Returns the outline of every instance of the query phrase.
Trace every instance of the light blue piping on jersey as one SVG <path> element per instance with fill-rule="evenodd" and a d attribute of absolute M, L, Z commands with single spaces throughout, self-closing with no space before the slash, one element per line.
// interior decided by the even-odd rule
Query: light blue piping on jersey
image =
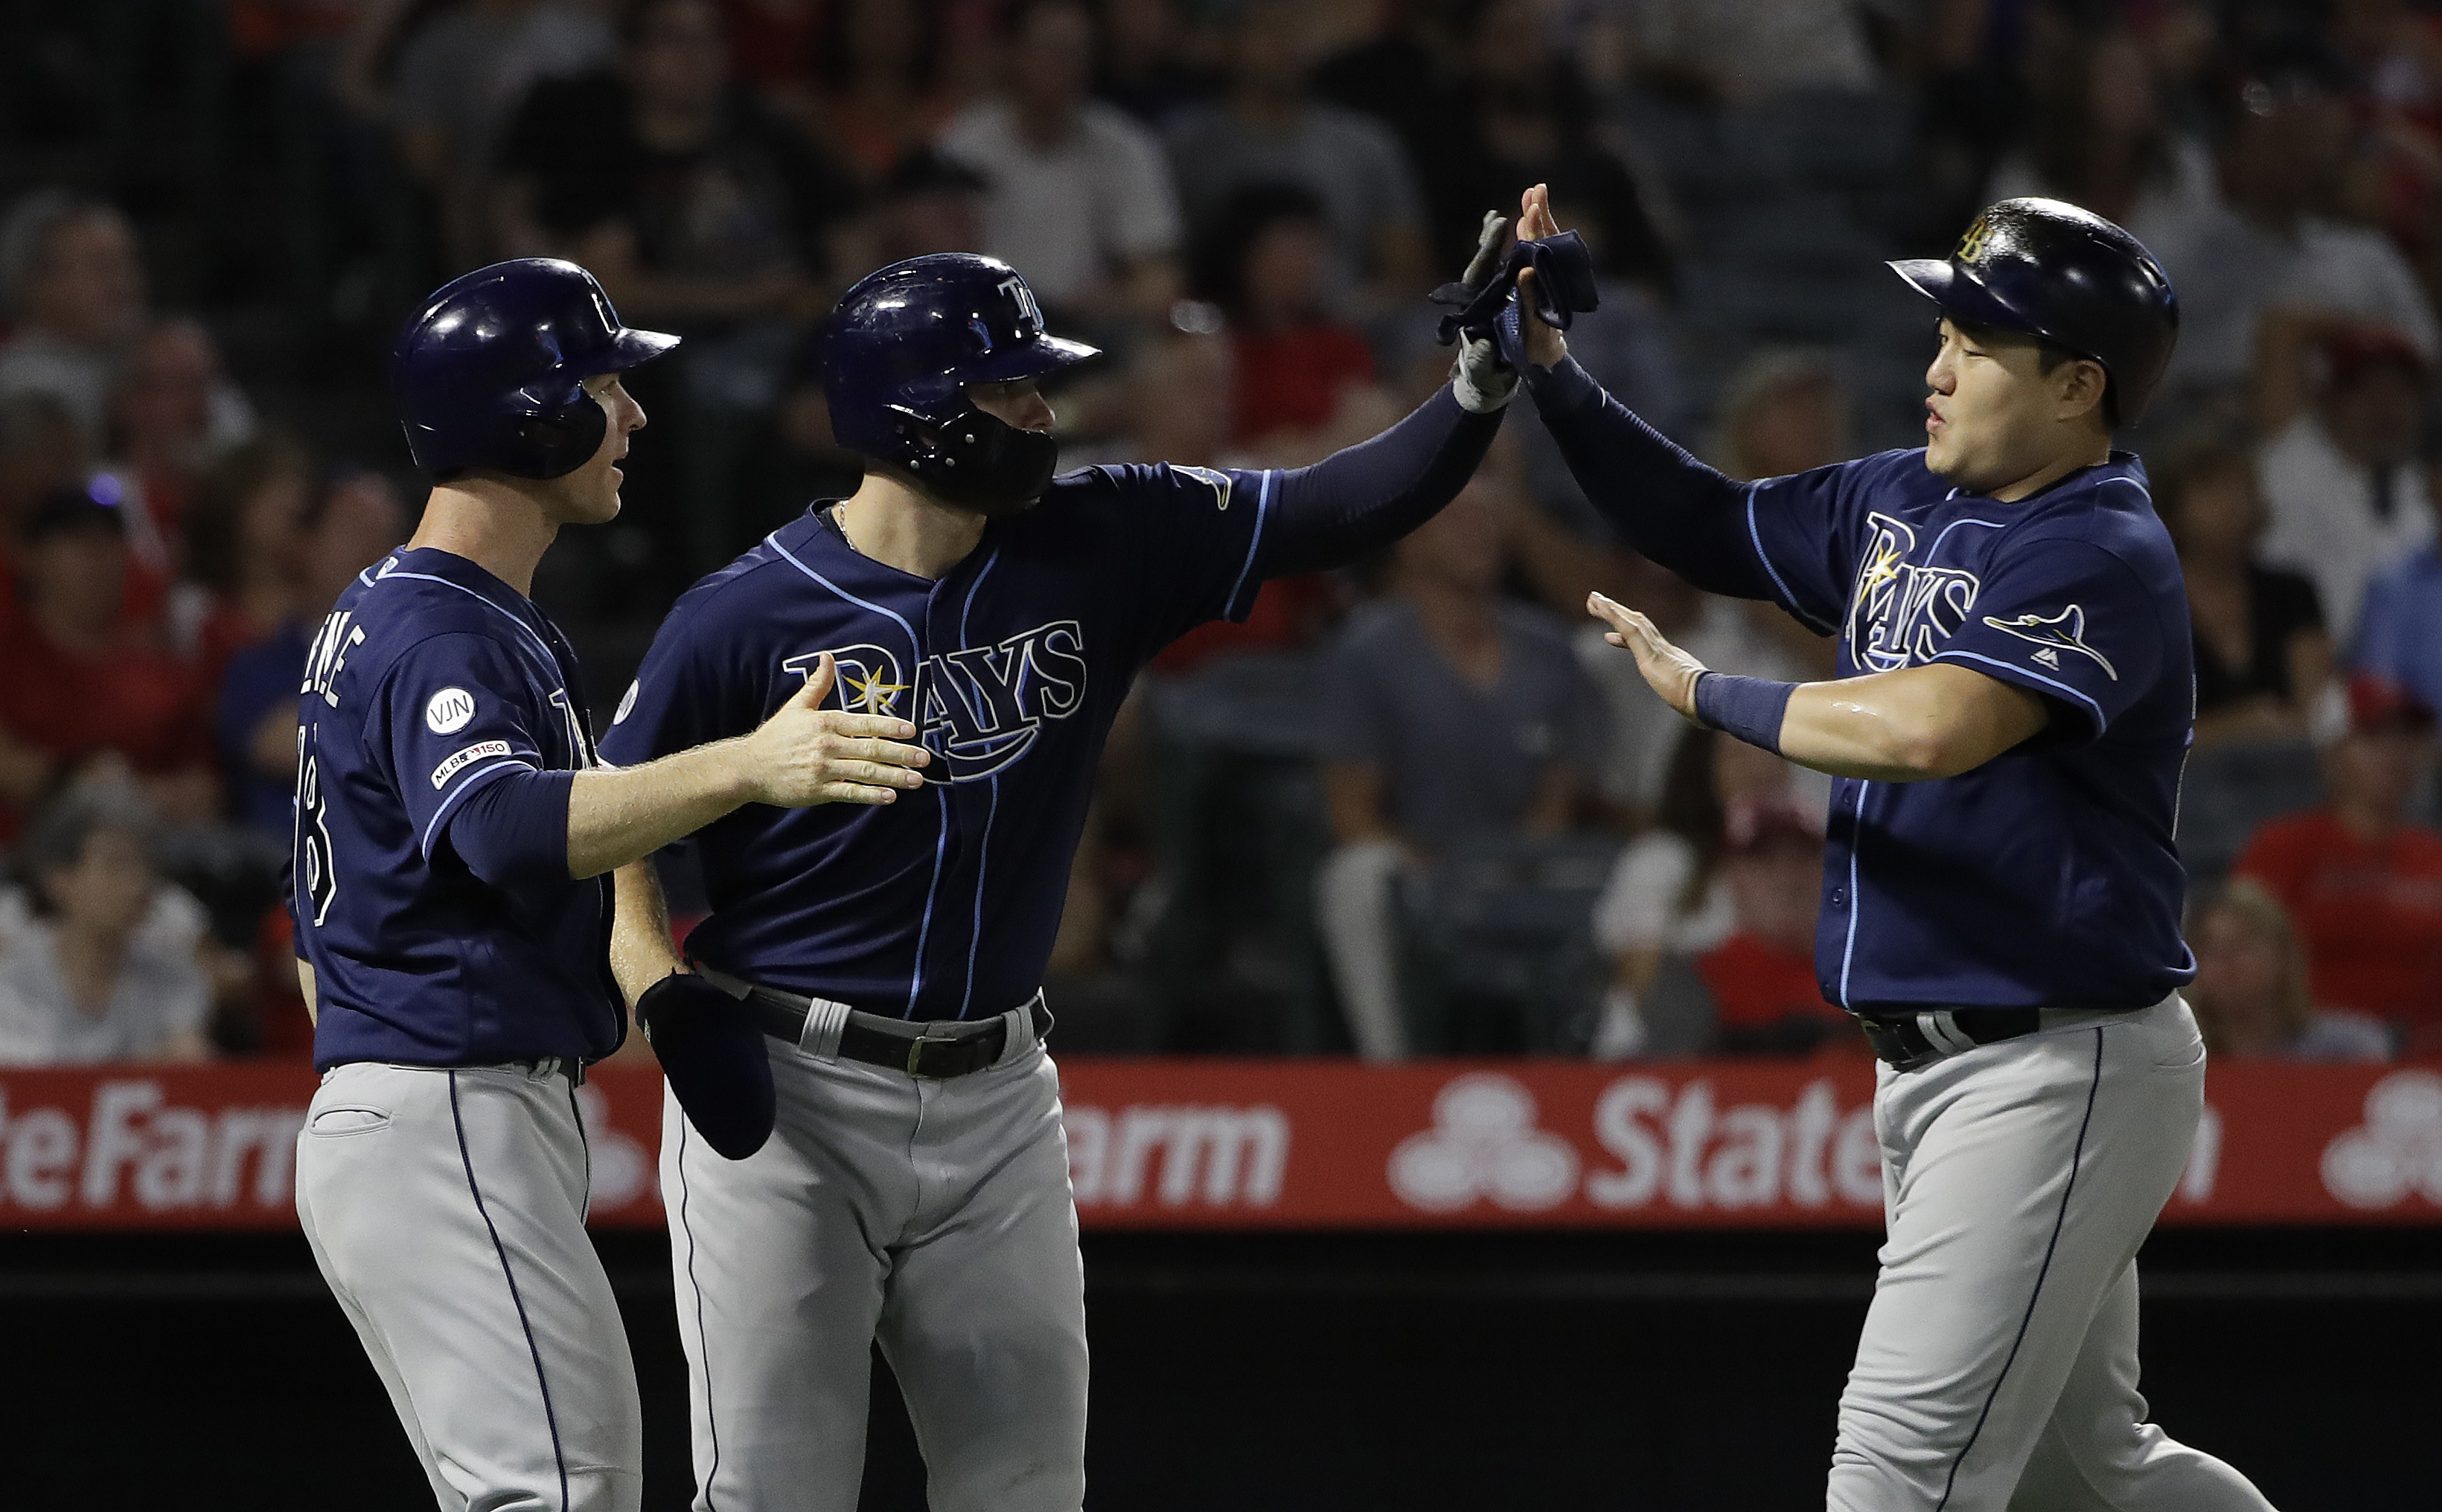
<path fill-rule="evenodd" d="M 1783 604 L 1795 614 L 1813 628 L 1830 634 L 1833 628 L 1813 615 L 1801 605 L 1767 555 L 1761 541 L 1756 512 L 1756 491 L 1751 485 L 1746 491 L 1746 514 L 1750 538 L 1758 559 L 1781 595 Z"/>
<path fill-rule="evenodd" d="M 1257 501 L 1257 520 L 1240 571 L 1225 604 L 1225 612 L 1237 604 L 1257 556 L 1268 518 L 1268 507 L 1277 476 L 1275 471 L 1267 470 L 1262 473 Z"/>
<path fill-rule="evenodd" d="M 1941 652 L 1931 660 L 1938 661 L 1955 658 L 1975 661 L 2038 682 L 2078 700 L 2094 712 L 2098 721 L 2098 730 L 2108 725 L 2108 718 L 2099 701 L 2074 686 L 1996 659 L 1967 650 L 1951 649 Z"/>
<path fill-rule="evenodd" d="M 1961 525 L 1975 525 L 1996 529 L 2007 528 L 2005 524 L 1971 517 L 1963 517 L 1944 526 L 1926 552 L 1928 565 L 1938 553 L 1942 542 L 1950 532 Z"/>
<path fill-rule="evenodd" d="M 988 779 L 988 807 L 984 828 L 978 846 L 971 935 L 964 985 L 957 1018 L 964 1021 L 971 1002 L 981 927 L 991 833 L 997 808 L 997 772 Z M 996 548 L 973 581 L 961 608 L 959 625 L 960 647 L 964 648 L 968 634 L 968 619 L 976 593 L 997 560 Z M 932 900 L 928 896 L 928 917 Z"/>
<path fill-rule="evenodd" d="M 520 768 L 531 773 L 540 770 L 534 763 L 511 757 L 497 760 L 478 767 L 460 779 L 456 788 L 444 801 L 426 829 L 420 841 L 420 849 L 427 862 L 430 860 L 432 839 L 446 820 L 469 794 L 489 782 L 477 780 L 488 774 L 507 774 L 508 769 Z"/>
<path fill-rule="evenodd" d="M 546 663 L 564 683 L 565 675 L 550 647 L 534 629 L 516 614 L 474 590 L 437 575 L 400 571 L 381 574 L 380 580 L 394 578 L 420 580 L 440 584 L 466 594 L 515 624 L 541 652 Z"/>
<path fill-rule="evenodd" d="M 1844 1010 L 1851 1006 L 1850 978 L 1862 900 L 1858 883 L 1858 854 L 1861 847 L 1864 808 L 1871 783 L 1861 779 L 1858 783 L 1857 799 L 1851 812 L 1850 857 L 1849 866 L 1849 917 L 1842 963 L 1839 988 L 1840 1005 Z"/>
<path fill-rule="evenodd" d="M 945 854 L 949 813 L 948 803 L 948 782 L 939 783 L 937 792 L 939 829 L 937 838 L 936 854 L 911 974 L 911 986 L 904 1016 L 912 1015 L 920 992 L 923 978 L 924 957 L 934 902 Z M 908 621 L 895 611 L 854 595 L 824 576 L 779 543 L 776 531 L 764 541 L 793 567 L 844 600 L 896 623 L 909 638 L 912 665 L 920 672 L 923 659 L 920 641 Z"/>

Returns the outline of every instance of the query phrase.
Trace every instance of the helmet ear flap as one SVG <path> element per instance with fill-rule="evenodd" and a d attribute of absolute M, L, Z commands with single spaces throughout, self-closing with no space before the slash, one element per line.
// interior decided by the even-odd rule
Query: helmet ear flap
<path fill-rule="evenodd" d="M 581 387 L 574 399 L 542 413 L 520 418 L 517 424 L 518 448 L 535 468 L 525 475 L 545 480 L 565 476 L 585 465 L 599 449 L 608 432 L 608 415 L 602 405 Z"/>

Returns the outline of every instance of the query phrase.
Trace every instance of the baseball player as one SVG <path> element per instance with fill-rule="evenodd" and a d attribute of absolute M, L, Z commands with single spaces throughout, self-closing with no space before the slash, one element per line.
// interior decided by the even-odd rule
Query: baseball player
<path fill-rule="evenodd" d="M 2218 1512 L 2268 1505 L 2244 1476 L 2152 1427 L 2138 1382 L 2136 1252 L 2179 1177 L 2201 1112 L 2205 1049 L 2178 991 L 2195 971 L 2178 931 L 2183 884 L 2173 828 L 2195 698 L 2182 577 L 2136 456 L 2111 448 L 2113 430 L 2138 418 L 2177 338 L 2177 301 L 2157 262 L 2120 228 L 2058 201 L 2014 198 L 1987 209 L 1948 259 L 1891 264 L 1941 311 L 1923 446 L 1744 485 L 1703 466 L 1608 397 L 1533 318 L 1508 324 L 1540 412 L 1587 492 L 1644 552 L 1705 590 L 1772 602 L 1839 644 L 1839 679 L 1800 685 L 1710 673 L 1637 613 L 1596 594 L 1591 604 L 1657 692 L 1685 717 L 1836 776 L 1816 957 L 1822 992 L 1859 1018 L 1881 1061 L 1875 1112 L 1886 1178 L 1887 1233 L 1878 1284 L 1841 1408 L 1827 1503 L 1840 1512 L 2000 1512 L 2005 1506 Z M 1547 201 L 1529 191 L 1524 234 L 1552 235 Z"/>
<path fill-rule="evenodd" d="M 617 773 L 593 769 L 587 714 L 569 644 L 525 596 L 538 561 L 561 526 L 613 519 L 629 436 L 646 422 L 619 374 L 674 347 L 677 337 L 622 328 L 595 280 L 570 263 L 535 260 L 486 267 L 441 288 L 407 327 L 392 359 L 393 389 L 414 460 L 437 479 L 415 537 L 344 591 L 313 644 L 301 690 L 293 911 L 321 1081 L 298 1144 L 298 1209 L 319 1266 L 362 1339 L 445 1509 L 634 1509 L 642 1496 L 639 1408 L 626 1338 L 606 1277 L 584 1230 L 588 1155 L 573 1095 L 586 1066 L 622 1044 L 626 1014 L 605 962 L 612 900 L 606 873 L 743 804 L 871 803 L 920 780 L 921 749 L 884 738 L 904 722 L 818 710 L 819 678 L 736 739 Z M 676 1085 L 714 1085 L 704 1122 L 734 1151 L 757 1143 L 772 1116 L 757 1033 L 735 1011 L 674 1013 L 656 1038 Z M 730 1045 L 756 1052 L 745 1074 Z"/>
<path fill-rule="evenodd" d="M 1496 371 L 1489 342 L 1469 344 L 1453 385 L 1374 440 L 1293 472 L 1122 465 L 1056 476 L 1052 415 L 1035 382 L 1096 353 L 1048 334 L 1028 285 L 1002 262 L 943 253 L 886 266 L 848 290 L 832 318 L 822 361 L 835 435 L 867 460 L 863 484 L 847 500 L 820 503 L 683 596 L 660 630 L 603 741 L 606 760 L 633 764 L 751 728 L 802 692 L 820 657 L 839 668 L 829 705 L 912 720 L 932 757 L 921 789 L 889 809 L 791 812 L 750 807 L 708 827 L 696 843 L 712 914 L 685 941 L 696 975 L 674 955 L 647 866 L 621 869 L 615 963 L 627 991 L 738 995 L 766 1025 L 780 1111 L 772 1143 L 741 1163 L 715 1160 L 673 1107 L 661 1160 L 682 1336 L 690 1369 L 699 1509 L 851 1512 L 859 1501 L 871 1347 L 878 1339 L 906 1396 L 937 1512 L 1076 1512 L 1084 1494 L 1086 1354 L 1076 1221 L 1039 979 L 1051 947 L 1104 736 L 1137 671 L 1169 641 L 1205 620 L 1243 616 L 1266 577 L 1336 567 L 1389 543 L 1453 498 L 1491 444 L 1515 378 Z"/>

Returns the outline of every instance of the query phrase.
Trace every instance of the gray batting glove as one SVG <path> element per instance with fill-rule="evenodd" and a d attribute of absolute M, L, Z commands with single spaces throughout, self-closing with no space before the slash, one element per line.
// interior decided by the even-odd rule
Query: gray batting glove
<path fill-rule="evenodd" d="M 1512 400 L 1519 385 L 1519 372 L 1502 361 L 1495 342 L 1485 337 L 1464 337 L 1450 374 L 1453 392 L 1462 408 L 1472 413 L 1485 414 L 1500 411 Z"/>

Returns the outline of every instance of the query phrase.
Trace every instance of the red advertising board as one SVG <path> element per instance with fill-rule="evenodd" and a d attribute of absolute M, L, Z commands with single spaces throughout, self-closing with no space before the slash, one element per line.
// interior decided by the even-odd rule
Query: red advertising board
<path fill-rule="evenodd" d="M 1090 1229 L 1859 1227 L 1880 1222 L 1881 1189 L 1869 1111 L 1871 1066 L 1857 1063 L 1686 1062 L 1610 1066 L 1548 1061 L 1438 1062 L 1378 1069 L 1332 1061 L 1075 1059 L 1062 1065 L 1071 1169 L 1082 1218 Z M 314 1084 L 293 1065 L 0 1072 L 0 1230 L 277 1229 L 292 1225 L 293 1142 Z M 2207 1119 L 2166 1222 L 2206 1224 L 2442 1224 L 2442 1064 L 2330 1067 L 2238 1063 L 2211 1071 Z M 654 1166 L 662 1102 L 658 1074 L 645 1065 L 601 1067 L 578 1095 L 592 1133 L 595 1223 L 629 1227 L 660 1222 Z"/>

